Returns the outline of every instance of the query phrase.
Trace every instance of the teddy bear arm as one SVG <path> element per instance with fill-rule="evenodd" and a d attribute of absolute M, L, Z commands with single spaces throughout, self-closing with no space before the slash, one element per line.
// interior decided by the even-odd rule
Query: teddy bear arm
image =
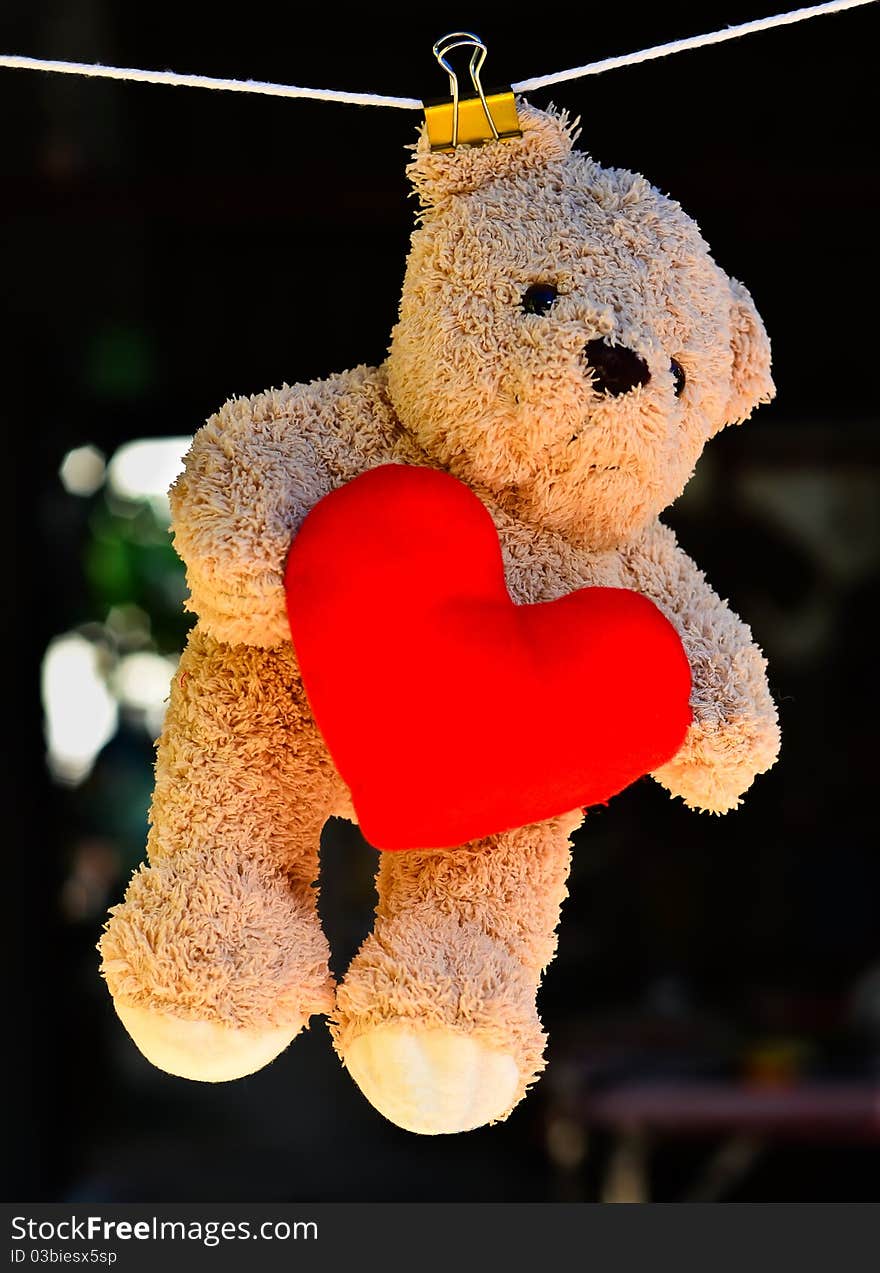
<path fill-rule="evenodd" d="M 273 648 L 289 640 L 283 573 L 291 540 L 307 512 L 334 484 L 321 451 L 320 439 L 332 431 L 332 422 L 325 418 L 331 391 L 318 384 L 228 401 L 195 435 L 182 473 L 170 490 L 174 546 L 185 563 L 190 597 L 185 606 L 199 617 L 201 628 L 220 642 Z"/>
<path fill-rule="evenodd" d="M 651 598 L 677 628 L 690 662 L 692 675 L 691 708 L 694 716 L 682 748 L 672 760 L 654 772 L 653 777 L 693 809 L 722 814 L 736 808 L 755 777 L 772 767 L 779 749 L 778 713 L 767 683 L 766 661 L 747 624 L 715 593 L 693 561 L 682 551 L 670 529 L 657 522 L 625 559 L 632 586 Z"/>
<path fill-rule="evenodd" d="M 328 1011 L 333 1001 L 327 948 L 314 905 L 320 831 L 334 799 L 337 778 L 308 711 L 290 646 L 267 650 L 218 643 L 197 626 L 182 657 L 158 749 L 148 848 L 149 863 L 134 874 L 122 904 L 114 907 L 101 941 L 102 969 L 121 1020 L 148 1059 L 172 1073 L 205 1081 L 233 1078 L 260 1068 L 288 1043 L 314 1012 Z"/>

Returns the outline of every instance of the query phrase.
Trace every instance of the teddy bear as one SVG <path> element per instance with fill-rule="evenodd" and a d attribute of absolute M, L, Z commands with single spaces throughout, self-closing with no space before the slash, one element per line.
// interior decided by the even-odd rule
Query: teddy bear
<path fill-rule="evenodd" d="M 351 795 L 314 720 L 291 638 L 284 583 L 285 561 L 306 516 L 327 496 L 381 465 L 415 466 L 450 474 L 481 500 L 497 529 L 509 595 L 518 606 L 551 601 L 583 588 L 622 588 L 646 597 L 675 629 L 690 666 L 690 723 L 679 748 L 651 776 L 693 810 L 724 814 L 776 759 L 780 735 L 763 656 L 745 623 L 719 598 L 658 516 L 682 491 L 708 438 L 773 397 L 768 337 L 748 291 L 718 268 L 694 221 L 639 174 L 601 167 L 574 146 L 578 130 L 563 112 L 518 102 L 521 137 L 435 152 L 422 129 L 408 169 L 422 209 L 412 239 L 397 322 L 385 363 L 228 402 L 197 433 L 171 495 L 174 543 L 185 564 L 195 626 L 181 658 L 158 747 L 147 857 L 109 917 L 101 942 L 102 970 L 120 1020 L 146 1058 L 170 1074 L 213 1083 L 254 1073 L 282 1052 L 315 1014 L 327 1014 L 335 1049 L 365 1096 L 390 1121 L 417 1134 L 455 1133 L 505 1119 L 543 1070 L 546 1040 L 535 1005 L 541 976 L 553 957 L 573 835 L 586 814 L 582 807 L 447 848 L 380 853 L 375 924 L 339 985 L 334 985 L 316 905 L 320 834 L 331 815 L 356 819 Z"/>

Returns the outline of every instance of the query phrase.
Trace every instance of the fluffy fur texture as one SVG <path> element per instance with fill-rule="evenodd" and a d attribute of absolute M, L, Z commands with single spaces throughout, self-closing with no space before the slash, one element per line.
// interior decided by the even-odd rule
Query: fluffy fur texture
<path fill-rule="evenodd" d="M 308 711 L 290 646 L 268 652 L 243 646 L 222 646 L 197 627 L 180 662 L 159 747 L 148 850 L 150 864 L 134 874 L 123 904 L 115 908 L 102 943 L 103 969 L 114 997 L 185 1018 L 210 1020 L 238 1027 L 282 1026 L 333 1007 L 327 948 L 315 909 L 319 835 L 331 807 L 338 780 Z"/>
<path fill-rule="evenodd" d="M 556 951 L 556 931 L 569 868 L 569 834 L 582 820 L 579 812 L 476 842 L 457 850 L 382 855 L 377 881 L 379 899 L 374 930 L 364 943 L 338 993 L 332 1028 L 335 1045 L 343 1059 L 353 1039 L 381 1025 L 403 1022 L 413 1029 L 441 1027 L 477 1037 L 490 1050 L 514 1056 L 520 1081 L 513 1101 L 495 1112 L 495 1118 L 505 1118 L 543 1067 L 544 1036 L 536 1010 L 536 986 Z"/>
<path fill-rule="evenodd" d="M 184 560 L 198 625 L 180 666 L 159 748 L 148 867 L 137 873 L 103 937 L 104 972 L 116 999 L 173 1020 L 218 1022 L 259 1033 L 333 1007 L 325 945 L 314 910 L 318 833 L 330 812 L 352 816 L 350 801 L 317 734 L 300 687 L 286 619 L 282 571 L 292 535 L 318 498 L 369 468 L 390 462 L 445 468 L 468 483 L 487 504 L 500 534 L 510 595 L 519 603 L 553 599 L 586 584 L 622 586 L 646 593 L 676 625 L 692 665 L 694 721 L 681 752 L 654 777 L 693 808 L 725 813 L 777 756 L 778 730 L 762 657 L 746 627 L 717 596 L 656 515 L 681 492 L 708 437 L 772 396 L 768 339 L 750 297 L 715 264 L 697 228 L 678 205 L 632 173 L 604 169 L 574 150 L 566 117 L 520 105 L 521 140 L 433 155 L 422 135 L 409 170 L 423 207 L 409 259 L 398 321 L 386 364 L 230 402 L 197 434 L 172 498 L 175 543 Z M 406 1085 L 425 1117 L 398 1116 L 417 1130 L 452 1131 L 474 1124 L 448 1107 L 450 1073 L 436 1039 L 468 1036 L 490 1058 L 514 1058 L 520 1097 L 542 1066 L 543 1037 L 535 1008 L 537 981 L 551 956 L 568 865 L 568 839 L 580 812 L 452 851 L 384 856 L 379 869 L 377 922 L 336 995 L 331 1030 L 343 1060 L 358 1039 L 372 1039 L 370 1097 L 383 1082 L 379 1039 L 391 1024 L 432 1042 L 411 1074 L 396 1060 L 379 1106 L 396 1118 L 392 1084 Z M 584 346 L 600 337 L 640 354 L 651 372 L 648 382 L 616 397 L 600 394 Z M 546 316 L 523 312 L 521 294 L 534 282 L 552 282 L 560 295 Z M 482 1122 L 507 1115 L 510 1095 L 493 1105 L 479 1100 Z M 683 368 L 687 384 L 677 397 L 671 359 Z"/>

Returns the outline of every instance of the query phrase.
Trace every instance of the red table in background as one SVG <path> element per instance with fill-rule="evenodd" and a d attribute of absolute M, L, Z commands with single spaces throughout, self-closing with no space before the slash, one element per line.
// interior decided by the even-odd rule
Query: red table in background
<path fill-rule="evenodd" d="M 614 1134 L 614 1144 L 606 1169 L 600 1196 L 606 1201 L 647 1201 L 650 1195 L 649 1168 L 652 1142 L 665 1137 L 719 1136 L 723 1141 L 683 1200 L 717 1201 L 745 1176 L 770 1141 L 854 1143 L 880 1142 L 880 1081 L 804 1081 L 785 1086 L 762 1086 L 726 1080 L 625 1080 L 589 1088 L 571 1086 L 552 1095 L 547 1144 L 552 1158 L 564 1173 L 579 1167 L 585 1156 L 590 1128 L 601 1128 Z"/>

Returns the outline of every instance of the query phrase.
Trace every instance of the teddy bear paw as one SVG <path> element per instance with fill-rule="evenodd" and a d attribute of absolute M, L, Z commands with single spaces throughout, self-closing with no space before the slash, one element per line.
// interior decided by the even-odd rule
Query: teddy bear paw
<path fill-rule="evenodd" d="M 256 1072 L 278 1056 L 298 1034 L 305 1023 L 304 1019 L 262 1029 L 236 1027 L 219 1022 L 184 1018 L 138 1004 L 115 1001 L 114 1006 L 120 1020 L 142 1054 L 158 1068 L 174 1076 L 209 1083 L 233 1080 Z"/>
<path fill-rule="evenodd" d="M 420 1027 L 396 1022 L 381 1024 L 351 1040 L 346 1050 L 344 1063 L 362 1092 L 374 1107 L 395 1125 L 414 1133 L 433 1135 L 467 1131 L 504 1118 L 519 1097 L 521 1082 L 518 1066 L 513 1056 L 486 1045 L 479 1037 L 447 1026 Z"/>

